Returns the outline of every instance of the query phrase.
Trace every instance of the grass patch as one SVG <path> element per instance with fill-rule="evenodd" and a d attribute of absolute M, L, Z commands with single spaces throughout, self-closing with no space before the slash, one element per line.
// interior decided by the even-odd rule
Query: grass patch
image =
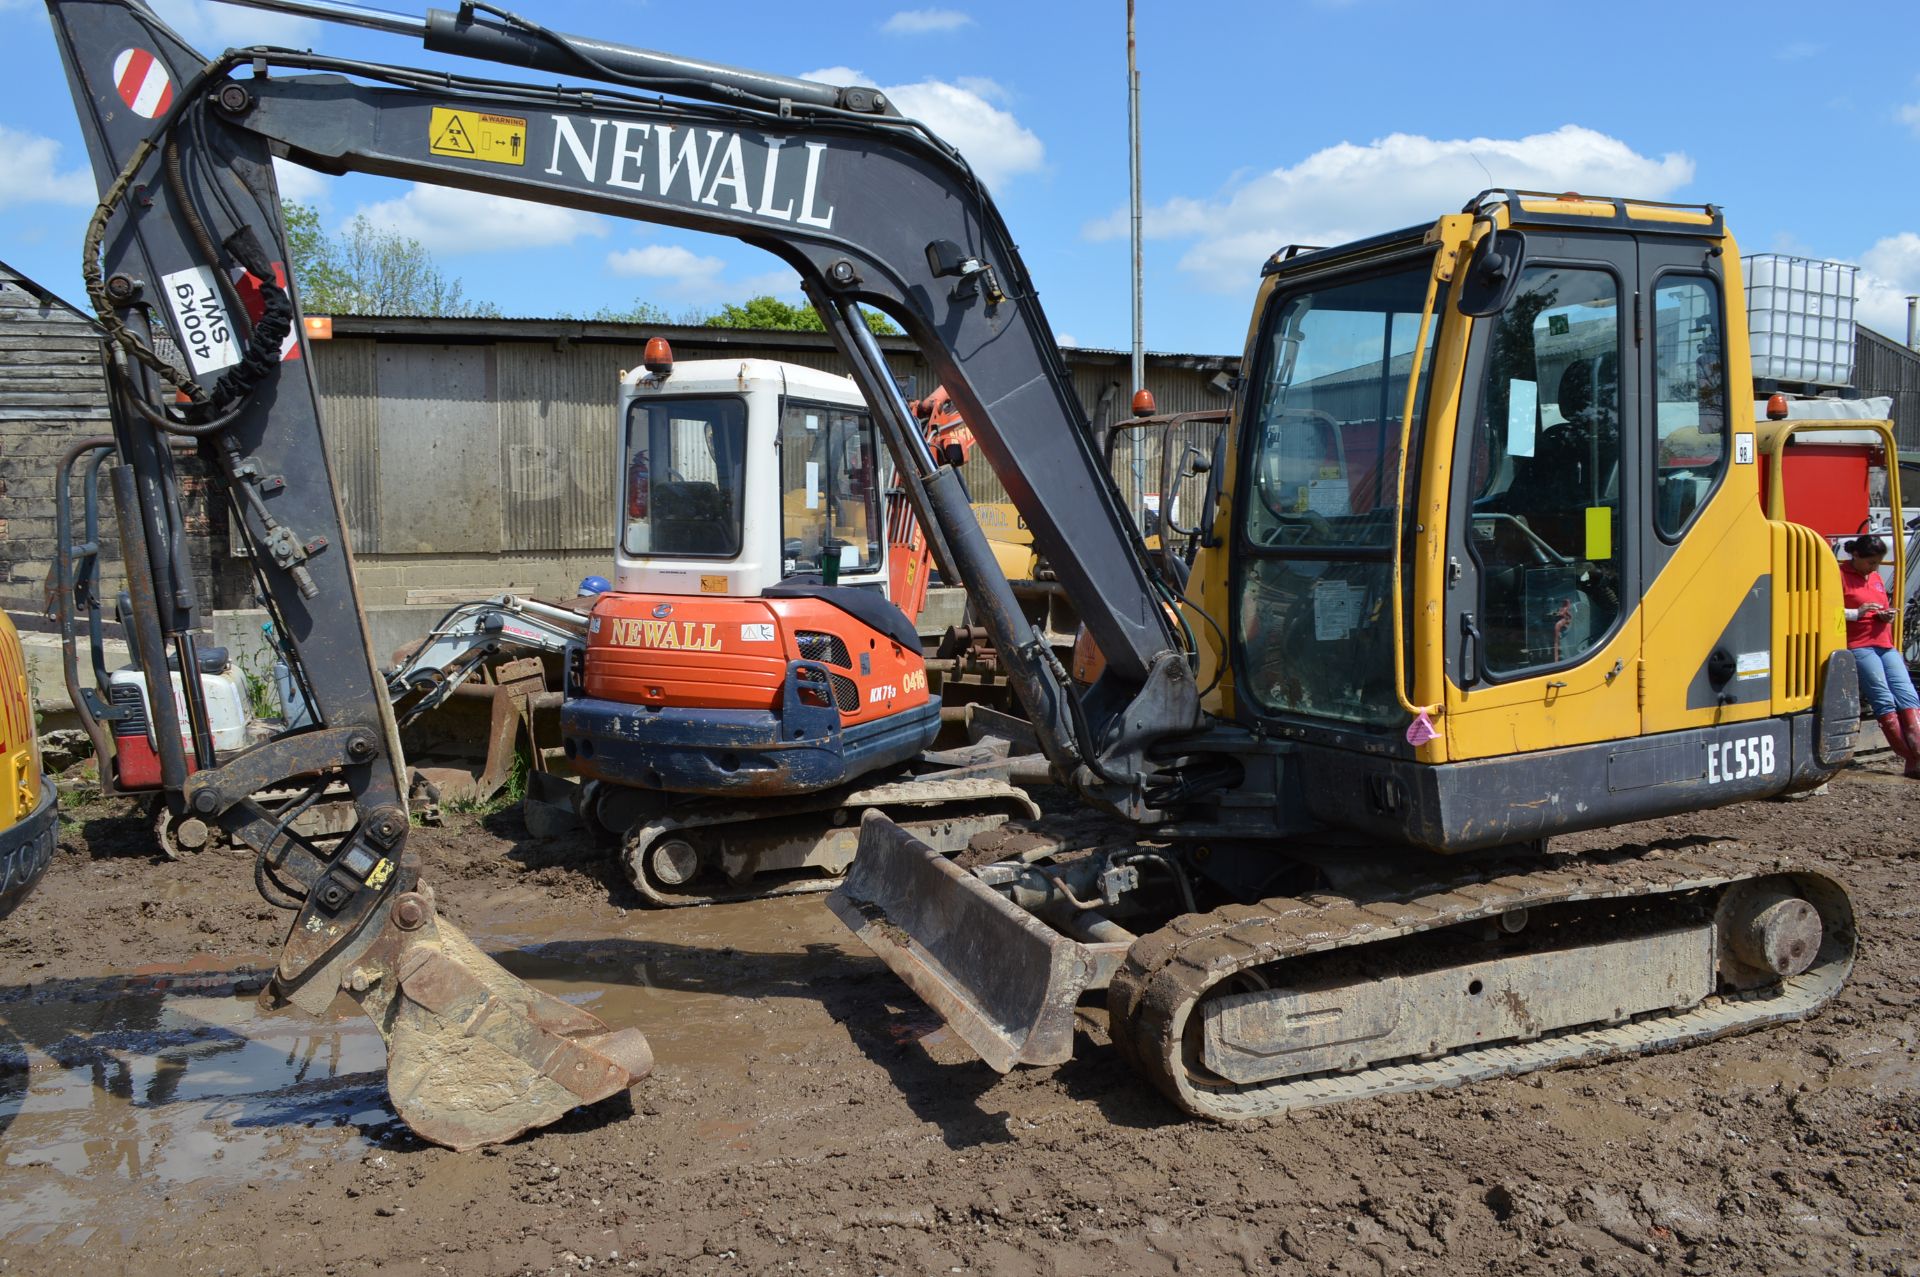
<path fill-rule="evenodd" d="M 524 750 L 516 748 L 507 778 L 499 791 L 489 798 L 483 799 L 464 797 L 453 800 L 445 804 L 447 810 L 460 815 L 489 816 L 505 810 L 521 802 L 526 796 L 531 765 L 530 757 Z"/>

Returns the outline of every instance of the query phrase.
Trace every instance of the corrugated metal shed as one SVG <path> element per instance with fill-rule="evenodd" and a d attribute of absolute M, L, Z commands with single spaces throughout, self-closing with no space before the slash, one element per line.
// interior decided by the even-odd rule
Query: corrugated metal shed
<path fill-rule="evenodd" d="M 1865 327 L 1858 327 L 1855 356 L 1855 380 L 1857 392 L 1866 397 L 1885 395 L 1893 399 L 1892 415 L 1902 453 L 1920 453 L 1920 353 Z"/>
<path fill-rule="evenodd" d="M 846 367 L 826 334 L 619 324 L 572 320 L 334 317 L 334 340 L 313 344 L 332 458 L 357 553 L 363 557 L 604 550 L 612 543 L 617 443 L 614 405 L 620 371 L 639 365 L 646 337 L 665 336 L 680 360 L 743 357 L 773 359 L 844 374 Z M 1149 382 L 1163 412 L 1224 406 L 1237 357 L 1150 355 Z M 1127 352 L 1070 348 L 1063 352 L 1088 417 L 1102 428 L 1128 415 Z M 933 390 L 932 371 L 911 342 L 897 337 L 880 339 L 892 370 L 909 397 Z M 974 459 L 967 476 L 978 494 L 998 489 L 982 458 Z"/>

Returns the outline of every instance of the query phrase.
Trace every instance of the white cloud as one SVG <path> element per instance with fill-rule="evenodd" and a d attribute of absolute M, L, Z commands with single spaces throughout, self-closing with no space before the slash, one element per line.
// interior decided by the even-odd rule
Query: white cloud
<path fill-rule="evenodd" d="M 1616 138 L 1568 124 L 1552 132 L 1511 139 L 1480 138 L 1439 140 L 1399 133 L 1363 145 L 1344 142 L 1312 154 L 1299 163 L 1241 181 L 1210 198 L 1177 198 L 1145 212 L 1144 231 L 1149 237 L 1193 240 L 1179 264 L 1208 287 L 1243 292 L 1266 256 L 1288 243 L 1332 244 L 1428 220 L 1459 208 L 1474 192 L 1493 186 L 1661 197 L 1692 180 L 1695 165 L 1685 154 L 1644 157 Z M 1100 240 L 1126 236 L 1128 220 L 1123 208 L 1083 228 L 1088 239 Z"/>
<path fill-rule="evenodd" d="M 1881 238 L 1863 252 L 1851 257 L 1825 252 L 1785 232 L 1774 235 L 1766 246 L 1768 251 L 1817 260 L 1836 260 L 1856 265 L 1854 314 L 1857 322 L 1895 340 L 1905 341 L 1908 296 L 1920 295 L 1920 233 L 1908 231 Z"/>
<path fill-rule="evenodd" d="M 310 205 L 318 208 L 325 207 L 328 202 L 331 181 L 328 176 L 285 160 L 275 158 L 273 162 L 277 187 L 283 200 Z"/>
<path fill-rule="evenodd" d="M 726 263 L 717 257 L 699 255 L 681 246 L 651 244 L 610 253 L 606 259 L 609 270 L 618 275 L 667 280 L 698 286 L 714 280 L 724 272 Z"/>
<path fill-rule="evenodd" d="M 930 79 L 910 84 L 880 87 L 902 114 L 922 121 L 939 137 L 956 147 L 988 187 L 1000 186 L 1015 176 L 1041 169 L 1045 159 L 1044 144 L 1009 111 L 993 104 L 1009 99 L 1006 90 L 994 80 L 967 76 L 954 81 Z M 838 85 L 872 85 L 872 79 L 856 69 L 838 66 L 808 72 L 803 78 Z"/>
<path fill-rule="evenodd" d="M 648 244 L 609 253 L 606 258 L 607 269 L 614 275 L 652 280 L 670 299 L 694 303 L 738 302 L 759 295 L 793 296 L 798 290 L 798 278 L 789 269 L 730 279 L 726 275 L 727 263 L 719 257 L 698 254 L 680 245 Z"/>
<path fill-rule="evenodd" d="M 1920 294 L 1920 233 L 1903 232 L 1879 240 L 1860 257 L 1860 271 L 1856 279 L 1855 313 L 1857 321 L 1899 341 L 1906 339 L 1907 296 Z"/>
<path fill-rule="evenodd" d="M 948 9 L 920 9 L 895 12 L 880 28 L 888 34 L 905 35 L 918 35 L 950 32 L 973 24 L 973 18 L 964 12 Z"/>
<path fill-rule="evenodd" d="M 1917 136 L 1920 136 L 1920 103 L 1906 105 L 1900 108 L 1897 114 L 1900 121 L 1913 129 Z"/>
<path fill-rule="evenodd" d="M 1920 234 L 1904 232 L 1878 241 L 1861 257 L 1861 265 L 1872 272 L 1889 279 L 1920 283 Z"/>
<path fill-rule="evenodd" d="M 258 10 L 242 9 L 208 0 L 150 0 L 151 6 L 162 20 L 179 35 L 208 54 L 227 47 L 266 44 L 305 48 L 315 45 L 324 25 L 316 20 Z"/>
<path fill-rule="evenodd" d="M 0 183 L 0 207 L 37 202 L 77 205 L 96 204 L 98 196 L 92 175 L 84 165 L 63 171 L 59 167 L 61 143 L 53 139 L 0 125 L 0 153 L 8 157 L 6 179 Z"/>
<path fill-rule="evenodd" d="M 402 197 L 365 206 L 359 210 L 375 228 L 418 240 L 436 254 L 498 251 L 567 244 L 585 236 L 603 237 L 607 231 L 601 219 L 575 210 L 444 187 L 415 185 Z"/>
<path fill-rule="evenodd" d="M 1057 333 L 1055 337 L 1057 345 L 1062 348 L 1077 347 L 1081 345 L 1077 338 L 1068 333 Z"/>

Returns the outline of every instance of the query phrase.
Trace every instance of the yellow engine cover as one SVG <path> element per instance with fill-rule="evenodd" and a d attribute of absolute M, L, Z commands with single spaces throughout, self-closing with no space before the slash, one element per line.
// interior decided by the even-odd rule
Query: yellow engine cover
<path fill-rule="evenodd" d="M 9 618 L 0 612 L 0 758 L 4 759 L 4 785 L 0 785 L 0 829 L 9 829 L 32 813 L 39 803 L 42 781 L 35 719 L 23 651 L 16 629 Z"/>

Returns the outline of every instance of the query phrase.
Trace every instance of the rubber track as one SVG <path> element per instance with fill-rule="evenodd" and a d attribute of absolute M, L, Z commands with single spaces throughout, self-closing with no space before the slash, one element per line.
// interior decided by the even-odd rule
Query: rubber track
<path fill-rule="evenodd" d="M 658 839 L 679 831 L 769 821 L 798 815 L 819 814 L 824 834 L 832 814 L 846 812 L 846 820 L 831 828 L 857 828 L 866 809 L 881 808 L 906 831 L 916 834 L 926 823 L 971 815 L 975 808 L 991 809 L 995 805 L 1025 806 L 1023 811 L 1008 811 L 1008 817 L 1037 818 L 1038 811 L 1025 791 L 1004 781 L 978 778 L 930 779 L 885 783 L 847 793 L 836 792 L 722 807 L 717 804 L 694 810 L 683 817 L 667 816 L 648 821 L 624 835 L 621 858 L 630 882 L 650 906 L 664 908 L 688 907 L 831 891 L 844 881 L 844 876 L 817 876 L 788 881 L 771 887 L 755 887 L 750 883 L 709 894 L 664 892 L 650 884 L 640 866 L 641 857 Z"/>
<path fill-rule="evenodd" d="M 1557 1066 L 1646 1053 L 1808 1015 L 1836 993 L 1852 966 L 1856 933 L 1844 887 L 1828 877 L 1724 844 L 1651 854 L 1637 848 L 1585 857 L 1566 865 L 1532 872 L 1408 880 L 1381 886 L 1362 899 L 1339 896 L 1284 898 L 1185 915 L 1134 943 L 1108 991 L 1113 1037 L 1122 1055 L 1188 1113 L 1223 1121 L 1252 1119 L 1292 1109 L 1370 1096 L 1434 1089 Z M 1190 1077 L 1183 1052 L 1189 1017 L 1200 999 L 1220 982 L 1252 967 L 1484 919 L 1515 909 L 1585 901 L 1624 900 L 1703 889 L 1774 874 L 1790 874 L 1818 907 L 1828 930 L 1819 957 L 1807 973 L 1755 993 L 1713 995 L 1691 1011 L 1458 1052 L 1433 1060 L 1386 1064 L 1352 1072 L 1240 1085 Z"/>

